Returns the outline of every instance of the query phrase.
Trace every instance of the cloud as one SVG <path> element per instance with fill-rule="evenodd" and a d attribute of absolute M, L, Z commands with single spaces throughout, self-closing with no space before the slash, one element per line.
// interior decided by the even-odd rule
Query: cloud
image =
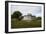
<path fill-rule="evenodd" d="M 41 16 L 41 6 L 32 6 L 20 5 L 11 5 L 11 13 L 14 13 L 14 11 L 20 11 L 23 15 L 27 15 L 28 13 L 32 13 L 32 15 L 39 16 Z"/>

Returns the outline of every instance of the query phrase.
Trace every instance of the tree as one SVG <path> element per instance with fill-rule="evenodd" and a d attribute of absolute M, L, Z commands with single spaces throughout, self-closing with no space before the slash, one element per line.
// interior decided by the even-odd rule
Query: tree
<path fill-rule="evenodd" d="M 12 14 L 14 15 L 11 15 L 11 19 L 12 18 L 20 19 L 18 18 L 23 15 L 22 14 L 20 11 L 16 11 Z"/>
<path fill-rule="evenodd" d="M 41 20 L 41 17 L 37 17 L 37 20 Z"/>
<path fill-rule="evenodd" d="M 20 15 L 19 20 L 22 20 L 23 18 L 23 16 L 21 16 Z"/>

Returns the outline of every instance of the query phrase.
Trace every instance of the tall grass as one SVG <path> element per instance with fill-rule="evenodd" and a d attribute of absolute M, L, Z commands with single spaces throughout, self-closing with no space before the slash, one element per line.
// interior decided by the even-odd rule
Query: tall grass
<path fill-rule="evenodd" d="M 22 20 L 20 21 L 15 19 L 11 19 L 11 28 L 32 28 L 37 27 L 41 27 L 41 20 L 29 20 L 31 21 L 26 20 Z"/>

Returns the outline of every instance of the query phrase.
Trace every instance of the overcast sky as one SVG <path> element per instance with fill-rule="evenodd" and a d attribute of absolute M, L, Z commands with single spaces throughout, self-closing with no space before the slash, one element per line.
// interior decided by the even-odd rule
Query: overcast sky
<path fill-rule="evenodd" d="M 13 15 L 14 11 L 19 11 L 24 15 L 28 15 L 26 14 L 31 13 L 33 15 L 37 16 L 41 16 L 41 6 L 32 6 L 26 5 L 28 6 L 24 5 L 11 5 L 11 12 Z"/>

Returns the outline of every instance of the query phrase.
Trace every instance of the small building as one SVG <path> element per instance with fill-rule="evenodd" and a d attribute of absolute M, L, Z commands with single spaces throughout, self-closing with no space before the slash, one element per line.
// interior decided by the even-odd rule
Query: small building
<path fill-rule="evenodd" d="M 28 15 L 24 15 L 23 21 L 24 20 L 33 20 L 35 17 L 36 16 Z"/>

